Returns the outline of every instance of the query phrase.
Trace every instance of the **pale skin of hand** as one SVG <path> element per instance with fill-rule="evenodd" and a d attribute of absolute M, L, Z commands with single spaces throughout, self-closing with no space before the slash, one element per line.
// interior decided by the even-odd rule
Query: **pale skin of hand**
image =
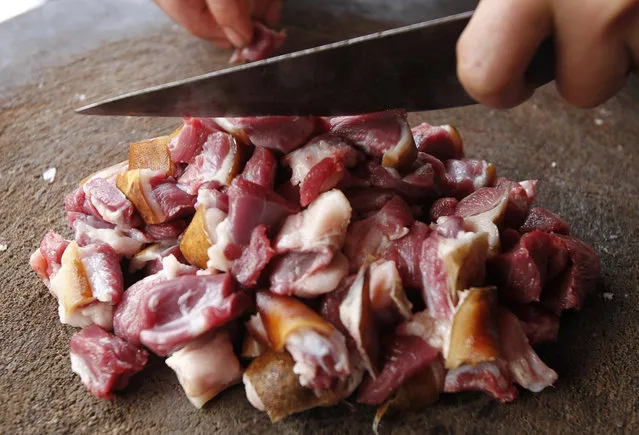
<path fill-rule="evenodd" d="M 481 0 L 474 14 L 457 43 L 457 73 L 462 84 L 470 95 L 484 105 L 497 108 L 508 108 L 518 105 L 530 97 L 534 90 L 525 83 L 525 72 L 540 43 L 548 36 L 553 35 L 557 53 L 556 84 L 563 97 L 573 105 L 585 108 L 596 106 L 610 98 L 624 85 L 630 72 L 638 72 L 639 58 L 639 0 Z M 279 20 L 283 0 L 155 0 L 158 5 L 173 19 L 195 35 L 225 48 L 240 47 L 249 43 L 252 35 L 252 16 L 272 26 Z"/>
<path fill-rule="evenodd" d="M 272 26 L 276 24 L 279 19 L 283 0 L 155 0 L 156 4 L 172 19 L 194 35 L 202 39 L 207 40 L 222 48 L 243 47 L 251 42 L 253 31 L 252 19 L 254 18 Z"/>
<path fill-rule="evenodd" d="M 474 14 L 459 40 L 457 46 L 458 65 L 457 72 L 461 82 L 469 94 L 482 104 L 497 108 L 507 108 L 516 106 L 530 97 L 534 91 L 524 83 L 525 72 L 540 42 L 550 35 L 554 37 L 557 55 L 556 64 L 556 83 L 559 91 L 566 101 L 577 107 L 588 108 L 601 104 L 618 92 L 625 83 L 630 72 L 638 73 L 639 57 L 639 0 L 481 0 Z"/>

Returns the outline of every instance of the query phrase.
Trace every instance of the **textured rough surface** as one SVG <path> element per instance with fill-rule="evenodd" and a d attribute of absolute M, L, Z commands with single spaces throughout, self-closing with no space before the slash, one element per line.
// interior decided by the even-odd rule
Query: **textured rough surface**
<path fill-rule="evenodd" d="M 370 433 L 375 409 L 349 403 L 333 408 L 312 410 L 270 427 L 268 417 L 249 406 L 241 386 L 234 387 L 198 411 L 187 401 L 173 372 L 158 358 L 152 358 L 146 371 L 133 378 L 128 388 L 109 403 L 90 396 L 71 369 L 68 357 L 69 340 L 75 329 L 63 326 L 58 321 L 55 301 L 28 266 L 28 257 L 50 227 L 70 237 L 62 207 L 64 196 L 88 173 L 127 158 L 128 143 L 170 132 L 180 121 L 169 119 L 98 118 L 75 115 L 71 110 L 87 101 L 225 66 L 230 53 L 220 51 L 174 27 L 148 1 L 126 0 L 99 2 L 56 0 L 33 12 L 0 25 L 0 40 L 16 42 L 0 46 L 0 245 L 6 245 L 0 256 L 0 433 L 101 432 L 208 433 Z M 574 234 L 593 246 L 601 255 L 603 279 L 598 294 L 588 301 L 582 312 L 564 315 L 558 343 L 542 346 L 540 356 L 560 375 L 555 387 L 536 395 L 525 393 L 514 404 L 502 405 L 481 394 L 445 395 L 438 404 L 382 422 L 381 433 L 639 433 L 639 262 L 639 143 L 639 85 L 636 81 L 603 107 L 585 111 L 568 108 L 551 87 L 543 89 L 532 101 L 507 113 L 475 107 L 411 115 L 412 126 L 423 120 L 433 124 L 454 123 L 466 142 L 469 157 L 495 162 L 500 175 L 523 179 L 540 178 L 538 204 L 554 211 L 570 222 Z M 388 27 L 402 21 L 417 21 L 437 14 L 437 6 L 446 2 L 405 1 L 406 13 L 392 2 L 380 2 L 377 9 L 362 1 L 288 2 L 283 20 L 290 36 L 284 50 L 292 50 Z M 47 184 L 41 176 L 48 167 L 57 167 L 55 183 Z M 135 10 L 138 19 L 116 20 L 125 11 Z M 65 22 L 76 30 L 64 33 Z M 603 299 L 603 291 L 614 295 Z"/>

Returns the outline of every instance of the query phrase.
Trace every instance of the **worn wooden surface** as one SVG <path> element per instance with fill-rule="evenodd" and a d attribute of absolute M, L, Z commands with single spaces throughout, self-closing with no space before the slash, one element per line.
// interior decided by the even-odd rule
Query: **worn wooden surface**
<path fill-rule="evenodd" d="M 136 0 L 97 2 L 55 0 L 36 11 L 0 25 L 0 244 L 7 246 L 0 254 L 0 433 L 136 432 L 173 433 L 370 433 L 374 409 L 349 403 L 330 409 L 316 409 L 271 426 L 266 416 L 250 407 L 240 386 L 229 390 L 200 410 L 193 408 L 184 396 L 174 374 L 159 358 L 152 359 L 146 371 L 135 377 L 127 390 L 110 403 L 93 398 L 69 368 L 68 341 L 75 329 L 59 325 L 55 301 L 28 266 L 28 257 L 49 227 L 69 236 L 62 207 L 63 198 L 85 174 L 126 158 L 128 142 L 168 132 L 180 122 L 170 119 L 96 118 L 74 115 L 72 109 L 89 101 L 224 66 L 229 55 L 197 40 L 167 21 L 151 2 Z M 602 259 L 603 277 L 600 291 L 613 295 L 595 295 L 581 312 L 565 314 L 558 343 L 540 348 L 541 357 L 560 374 L 556 387 L 535 395 L 525 393 L 513 404 L 501 405 L 482 394 L 446 395 L 439 404 L 383 423 L 381 433 L 637 433 L 639 429 L 639 269 L 637 258 L 639 251 L 639 85 L 635 82 L 601 108 L 585 111 L 568 108 L 550 86 L 542 90 L 531 102 L 504 113 L 476 107 L 412 115 L 412 122 L 455 123 L 464 137 L 469 155 L 495 162 L 501 174 L 516 178 L 540 178 L 538 203 L 558 212 L 572 224 L 573 232 L 595 247 Z M 293 50 L 439 15 L 444 2 L 413 1 L 402 2 L 289 2 L 283 19 L 290 37 L 285 50 Z M 48 167 L 57 167 L 56 183 L 46 184 L 40 176 Z"/>

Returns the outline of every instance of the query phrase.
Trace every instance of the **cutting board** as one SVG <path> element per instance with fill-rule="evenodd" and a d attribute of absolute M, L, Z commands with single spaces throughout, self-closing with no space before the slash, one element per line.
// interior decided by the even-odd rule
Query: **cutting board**
<path fill-rule="evenodd" d="M 225 433 L 370 433 L 374 409 L 348 402 L 334 408 L 312 410 L 272 426 L 266 416 L 249 406 L 241 386 L 230 389 L 198 411 L 186 400 L 173 372 L 157 357 L 112 401 L 101 401 L 90 395 L 70 368 L 67 345 L 75 329 L 59 324 L 54 300 L 27 265 L 29 256 L 50 227 L 70 237 L 63 211 L 63 197 L 88 173 L 127 158 L 127 143 L 169 132 L 181 122 L 173 119 L 97 118 L 75 115 L 71 110 L 90 101 L 151 85 L 224 67 L 230 54 L 199 41 L 168 21 L 151 2 L 144 0 L 111 0 L 104 2 L 57 0 L 8 22 L 0 23 L 0 245 L 0 433 L 82 432 Z M 469 157 L 494 161 L 500 174 L 517 179 L 539 178 L 538 204 L 555 211 L 571 223 L 574 234 L 591 244 L 601 255 L 603 277 L 598 294 L 579 312 L 564 315 L 558 342 L 540 347 L 539 354 L 560 375 L 555 387 L 537 394 L 523 392 L 518 400 L 505 406 L 480 393 L 445 395 L 438 404 L 383 422 L 381 433 L 627 433 L 639 431 L 639 339 L 639 187 L 639 85 L 634 81 L 619 95 L 597 109 L 579 110 L 568 107 L 548 85 L 529 102 L 511 111 L 493 111 L 480 106 L 411 115 L 411 122 L 454 123 L 462 134 Z M 283 50 L 289 51 L 438 16 L 467 9 L 473 2 L 459 2 L 453 10 L 447 1 L 410 1 L 400 2 L 374 1 L 299 1 L 286 4 L 283 23 L 290 37 Z M 45 183 L 41 173 L 52 166 L 58 170 L 54 184 Z"/>

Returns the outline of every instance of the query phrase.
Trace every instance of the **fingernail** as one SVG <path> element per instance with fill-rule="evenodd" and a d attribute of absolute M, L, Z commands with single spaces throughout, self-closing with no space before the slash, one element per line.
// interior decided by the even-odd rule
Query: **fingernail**
<path fill-rule="evenodd" d="M 225 27 L 224 32 L 227 37 L 232 44 L 237 47 L 242 47 L 246 45 L 250 42 L 249 38 L 243 36 L 233 28 Z"/>

